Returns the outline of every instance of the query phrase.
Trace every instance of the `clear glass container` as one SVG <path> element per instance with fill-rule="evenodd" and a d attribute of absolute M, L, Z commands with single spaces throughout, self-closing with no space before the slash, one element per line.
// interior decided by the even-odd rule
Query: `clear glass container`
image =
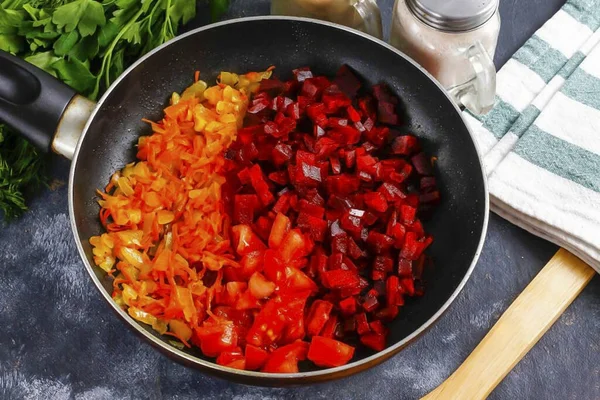
<path fill-rule="evenodd" d="M 443 85 L 457 102 L 476 114 L 483 114 L 489 111 L 494 103 L 496 87 L 496 71 L 492 60 L 495 52 L 501 22 L 498 10 L 498 0 L 397 0 L 394 7 L 390 37 L 390 44 L 407 54 L 428 71 Z"/>
<path fill-rule="evenodd" d="M 347 26 L 364 32 L 380 39 L 383 37 L 382 30 L 381 14 L 379 9 L 375 0 L 272 0 L 271 5 L 271 14 L 276 15 L 285 15 L 320 19 Z"/>

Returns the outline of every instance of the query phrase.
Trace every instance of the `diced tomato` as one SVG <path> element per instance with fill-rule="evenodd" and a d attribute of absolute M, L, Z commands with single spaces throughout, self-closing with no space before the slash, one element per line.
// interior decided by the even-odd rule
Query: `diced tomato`
<path fill-rule="evenodd" d="M 332 315 L 328 320 L 323 328 L 320 333 L 320 336 L 329 338 L 333 338 L 339 324 L 337 315 Z"/>
<path fill-rule="evenodd" d="M 228 367 L 242 370 L 246 370 L 246 360 L 244 356 L 241 352 L 242 351 L 238 349 L 234 351 L 225 351 L 219 354 L 216 359 L 216 363 L 220 365 Z"/>
<path fill-rule="evenodd" d="M 292 229 L 287 233 L 282 242 L 279 249 L 279 252 L 283 261 L 288 263 L 292 260 L 297 258 L 306 256 L 309 252 L 309 245 L 306 239 L 299 229 Z"/>
<path fill-rule="evenodd" d="M 386 343 L 386 339 L 384 335 L 379 333 L 374 332 L 370 332 L 360 336 L 360 341 L 366 346 L 376 351 L 381 351 L 385 349 Z"/>
<path fill-rule="evenodd" d="M 281 213 L 277 213 L 269 237 L 269 247 L 273 249 L 278 248 L 281 243 L 291 227 L 291 223 L 288 217 Z"/>
<path fill-rule="evenodd" d="M 193 337 L 194 343 L 199 343 L 201 349 L 204 354 L 209 357 L 216 357 L 221 353 L 235 348 L 239 340 L 232 321 L 215 324 L 206 323 L 201 327 L 196 328 Z"/>
<path fill-rule="evenodd" d="M 352 358 L 354 354 L 354 347 L 348 345 L 334 339 L 318 336 L 313 336 L 308 352 L 307 358 L 318 366 L 325 367 L 335 367 L 347 364 Z"/>
<path fill-rule="evenodd" d="M 309 313 L 307 317 L 307 333 L 311 336 L 315 336 L 319 334 L 327 322 L 329 318 L 331 312 L 333 308 L 333 304 L 327 301 L 319 300 L 315 300 L 311 306 Z"/>
<path fill-rule="evenodd" d="M 260 272 L 255 272 L 250 278 L 248 285 L 250 291 L 253 296 L 258 299 L 263 299 L 268 297 L 274 292 L 276 287 L 275 283 L 268 281 Z"/>
<path fill-rule="evenodd" d="M 252 252 L 256 251 L 260 251 L 266 249 L 266 246 L 257 235 L 253 232 L 251 227 L 247 225 L 235 225 L 232 229 L 236 251 L 238 255 L 243 256 Z"/>
<path fill-rule="evenodd" d="M 245 350 L 246 366 L 245 366 L 247 370 L 257 370 L 261 368 L 265 363 L 269 355 L 264 349 L 255 346 L 251 344 L 246 344 Z"/>
<path fill-rule="evenodd" d="M 298 367 L 298 361 L 305 360 L 308 352 L 309 344 L 302 341 L 298 341 L 281 347 L 279 347 L 270 354 L 266 363 L 262 369 L 263 372 L 280 373 L 295 373 L 299 372 Z"/>

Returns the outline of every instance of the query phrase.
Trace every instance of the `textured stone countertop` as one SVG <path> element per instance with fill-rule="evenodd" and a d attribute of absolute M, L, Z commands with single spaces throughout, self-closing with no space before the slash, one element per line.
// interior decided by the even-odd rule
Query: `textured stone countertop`
<path fill-rule="evenodd" d="M 383 364 L 368 371 L 339 381 L 311 386 L 284 389 L 262 388 L 233 384 L 185 367 L 168 359 L 140 340 L 113 312 L 100 296 L 85 271 L 77 253 L 68 219 L 67 190 L 67 185 L 40 193 L 31 201 L 31 210 L 21 220 L 0 228 L 0 399 L 80 399 L 84 400 L 125 399 L 306 399 L 416 399 L 440 384 L 473 349 L 501 314 L 557 250 L 556 246 L 529 234 L 496 216 L 491 216 L 486 244 L 479 262 L 467 285 L 447 312 L 433 328 L 399 354 Z M 490 399 L 600 399 L 600 279 L 596 277 L 557 322 L 491 395 Z M 502 27 L 496 61 L 498 67 L 547 19 L 562 5 L 562 0 L 501 0 Z M 268 14 L 268 0 L 233 0 L 229 17 Z M 53 175 L 64 182 L 68 178 L 68 162 L 56 158 L 53 163 Z M 393 0 L 379 0 L 388 30 Z"/>

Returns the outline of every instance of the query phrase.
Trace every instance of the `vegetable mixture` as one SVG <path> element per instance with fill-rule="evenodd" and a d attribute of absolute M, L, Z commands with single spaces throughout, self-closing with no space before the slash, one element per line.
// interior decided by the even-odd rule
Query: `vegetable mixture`
<path fill-rule="evenodd" d="M 215 358 L 218 364 L 233 368 L 278 373 L 299 372 L 298 362 L 307 359 L 319 367 L 337 367 L 352 361 L 356 346 L 362 345 L 379 352 L 386 347 L 387 323 L 395 318 L 406 297 L 423 295 L 422 273 L 425 260 L 424 252 L 434 239 L 425 233 L 421 220 L 440 200 L 430 159 L 421 151 L 417 137 L 394 129 L 403 122 L 396 112 L 398 100 L 384 84 L 366 88 L 348 66 L 342 66 L 333 80 L 313 74 L 307 67 L 294 70 L 294 78 L 285 82 L 272 77 L 272 69 L 240 75 L 223 71 L 214 87 L 199 80 L 180 94 L 174 94 L 161 122 L 150 122 L 154 134 L 139 138 L 137 161 L 114 174 L 101 196 L 100 218 L 107 232 L 91 238 L 95 263 L 114 278 L 113 299 L 135 319 L 177 339 L 176 346 L 198 346 L 205 356 Z"/>

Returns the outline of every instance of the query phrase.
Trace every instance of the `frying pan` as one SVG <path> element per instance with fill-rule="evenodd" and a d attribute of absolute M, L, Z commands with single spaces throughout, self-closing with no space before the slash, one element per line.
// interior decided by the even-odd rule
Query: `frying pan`
<path fill-rule="evenodd" d="M 149 53 L 129 68 L 109 89 L 96 106 L 49 75 L 22 61 L 5 53 L 0 53 L 0 118 L 21 132 L 40 148 L 54 151 L 72 158 L 69 183 L 69 209 L 73 234 L 84 265 L 101 294 L 125 322 L 148 341 L 179 361 L 236 381 L 265 385 L 285 385 L 327 380 L 352 374 L 386 360 L 428 329 L 450 305 L 469 278 L 482 248 L 488 221 L 488 196 L 485 177 L 473 138 L 458 109 L 438 83 L 425 71 L 406 56 L 383 42 L 353 30 L 332 24 L 308 19 L 280 17 L 257 17 L 232 20 L 207 26 L 182 35 Z M 400 107 L 404 120 L 403 130 L 414 132 L 421 138 L 426 152 L 437 157 L 437 177 L 443 200 L 426 228 L 436 238 L 429 251 L 435 266 L 425 273 L 426 292 L 423 297 L 409 300 L 391 326 L 387 348 L 380 352 L 358 349 L 352 363 L 332 369 L 318 369 L 302 365 L 300 374 L 272 374 L 236 370 L 220 366 L 202 355 L 198 349 L 180 350 L 168 344 L 167 339 L 133 319 L 111 299 L 112 282 L 93 262 L 89 238 L 104 231 L 99 221 L 96 189 L 105 186 L 113 172 L 135 160 L 135 146 L 140 135 L 151 134 L 149 126 L 141 118 L 160 119 L 171 92 L 180 91 L 191 83 L 194 71 L 199 69 L 203 79 L 213 82 L 220 71 L 244 72 L 262 70 L 273 64 L 282 79 L 289 78 L 288 71 L 301 66 L 310 66 L 314 72 L 331 76 L 346 62 L 371 85 L 385 81 L 401 99 Z"/>

